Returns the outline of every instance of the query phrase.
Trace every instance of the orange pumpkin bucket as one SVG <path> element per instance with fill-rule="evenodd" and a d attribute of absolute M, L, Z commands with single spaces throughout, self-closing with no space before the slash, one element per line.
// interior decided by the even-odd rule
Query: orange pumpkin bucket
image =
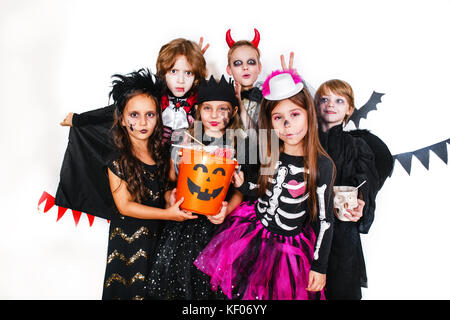
<path fill-rule="evenodd" d="M 188 148 L 183 148 L 180 150 L 181 154 L 178 177 L 176 197 L 177 202 L 183 196 L 184 200 L 180 206 L 180 208 L 194 213 L 206 215 L 215 215 L 219 213 L 229 188 L 232 176 L 237 164 L 236 160 L 207 152 L 203 150 L 196 150 Z"/>

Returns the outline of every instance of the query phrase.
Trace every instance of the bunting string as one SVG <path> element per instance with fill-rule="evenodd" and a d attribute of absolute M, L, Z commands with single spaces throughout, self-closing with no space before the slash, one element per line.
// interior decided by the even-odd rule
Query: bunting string
<path fill-rule="evenodd" d="M 413 156 L 417 158 L 424 167 L 429 170 L 430 151 L 437 155 L 445 164 L 448 164 L 448 159 L 447 144 L 450 144 L 450 138 L 437 143 L 414 151 L 397 154 L 393 155 L 394 161 L 394 169 L 395 167 L 395 163 L 398 161 L 408 174 L 409 176 L 411 172 L 411 165 Z"/>

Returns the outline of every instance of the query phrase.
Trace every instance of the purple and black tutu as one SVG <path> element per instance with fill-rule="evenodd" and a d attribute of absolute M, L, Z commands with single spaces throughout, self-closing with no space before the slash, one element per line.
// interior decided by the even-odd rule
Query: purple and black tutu
<path fill-rule="evenodd" d="M 230 214 L 218 230 L 216 234 L 196 259 L 194 263 L 200 270 L 210 276 L 212 289 L 216 291 L 220 288 L 225 295 L 230 299 L 257 300 L 301 300 L 324 299 L 324 292 L 310 292 L 305 289 L 307 287 L 316 237 L 311 227 L 307 224 L 301 233 L 294 236 L 277 235 L 267 230 L 256 216 L 254 203 L 243 203 Z"/>

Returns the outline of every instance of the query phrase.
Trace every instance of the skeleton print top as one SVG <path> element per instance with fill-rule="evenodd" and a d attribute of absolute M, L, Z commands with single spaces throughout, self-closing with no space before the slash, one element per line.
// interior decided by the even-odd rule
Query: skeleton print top
<path fill-rule="evenodd" d="M 287 237 L 293 236 L 302 232 L 304 227 L 309 221 L 308 199 L 309 195 L 304 177 L 304 158 L 281 153 L 273 177 L 269 179 L 269 185 L 263 197 L 258 197 L 255 206 L 256 215 L 267 230 L 273 233 Z M 316 184 L 317 206 L 317 218 L 312 224 L 316 237 L 316 241 L 312 267 L 315 272 L 326 273 L 328 258 L 332 239 L 334 215 L 333 210 L 333 204 L 332 182 L 332 162 L 323 156 L 318 158 L 318 175 Z M 256 195 L 257 187 L 257 175 L 248 174 L 244 171 L 245 181 L 239 189 L 245 195 Z"/>

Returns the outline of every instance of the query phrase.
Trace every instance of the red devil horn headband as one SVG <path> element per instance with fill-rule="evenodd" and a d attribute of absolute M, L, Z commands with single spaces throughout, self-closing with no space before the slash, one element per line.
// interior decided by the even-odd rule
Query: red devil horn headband
<path fill-rule="evenodd" d="M 231 34 L 231 29 L 228 29 L 227 33 L 226 31 L 226 41 L 230 49 L 235 43 L 236 42 L 232 39 Z M 260 35 L 259 31 L 255 28 L 254 29 L 255 35 L 253 40 L 251 42 L 254 46 L 256 48 L 258 47 L 260 40 Z"/>

